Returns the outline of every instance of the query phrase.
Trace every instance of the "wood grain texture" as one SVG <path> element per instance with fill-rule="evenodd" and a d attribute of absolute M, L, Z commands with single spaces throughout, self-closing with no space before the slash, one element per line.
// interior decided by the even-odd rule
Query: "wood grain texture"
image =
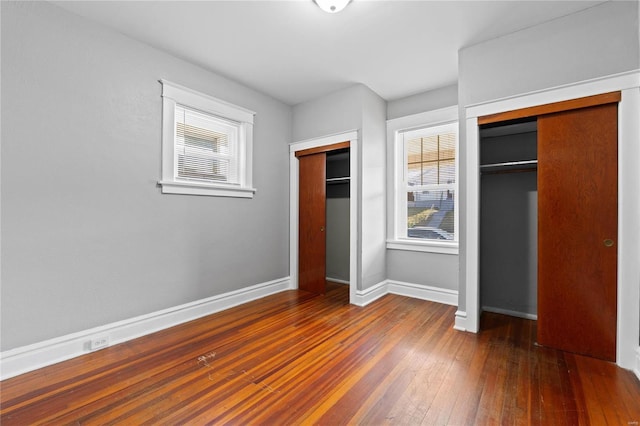
<path fill-rule="evenodd" d="M 299 158 L 308 155 L 338 150 L 348 148 L 350 147 L 350 141 L 344 141 L 346 142 L 341 142 L 333 144 L 320 146 L 297 151 L 295 152 L 295 156 Z"/>
<path fill-rule="evenodd" d="M 484 116 L 478 118 L 478 124 L 481 125 L 495 123 L 512 120 L 528 118 L 548 114 L 594 106 L 612 103 L 618 103 L 621 99 L 621 91 L 616 91 L 602 94 L 536 106 Z"/>
<path fill-rule="evenodd" d="M 538 122 L 538 342 L 543 345 L 614 361 L 616 356 L 617 304 L 617 187 L 617 103 L 540 116 Z M 611 239 L 613 246 L 604 246 L 605 239 Z"/>
<path fill-rule="evenodd" d="M 320 294 L 325 292 L 326 263 L 326 153 L 322 152 L 299 157 L 299 210 L 298 255 L 299 259 L 298 266 L 298 289 Z"/>
<path fill-rule="evenodd" d="M 316 295 L 301 291 L 288 291 L 2 382 L 0 418 L 2 426 L 46 424 L 118 425 L 159 424 L 173 425 L 228 424 L 284 425 L 313 424 L 336 425 L 350 424 L 503 425 L 628 425 L 640 421 L 640 384 L 633 374 L 607 362 L 534 345 L 536 322 L 517 318 L 484 313 L 479 335 L 452 330 L 455 307 L 390 294 L 363 308 L 348 304 L 349 287 L 328 282 L 326 295 Z"/>

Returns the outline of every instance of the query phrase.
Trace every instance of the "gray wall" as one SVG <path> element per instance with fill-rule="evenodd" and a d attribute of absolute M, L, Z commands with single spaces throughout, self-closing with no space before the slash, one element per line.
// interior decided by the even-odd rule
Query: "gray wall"
<path fill-rule="evenodd" d="M 349 268 L 349 254 L 350 242 L 349 240 L 350 198 L 327 198 L 326 203 L 326 276 L 345 281 L 350 281 Z"/>
<path fill-rule="evenodd" d="M 464 107 L 473 104 L 584 80 L 640 68 L 640 48 L 638 34 L 638 2 L 609 1 L 589 9 L 479 44 L 461 49 L 459 53 L 459 93 L 460 121 L 464 124 Z M 466 294 L 465 281 L 466 253 L 464 249 L 466 206 L 461 202 L 460 217 L 461 233 L 460 270 L 460 288 L 459 292 L 460 310 L 464 311 Z M 460 170 L 460 198 L 466 198 L 466 171 L 463 166 Z M 466 159 L 465 129 L 462 124 L 461 129 L 460 159 Z"/>
<path fill-rule="evenodd" d="M 362 122 L 362 92 L 369 89 L 362 85 L 355 85 L 345 89 L 335 92 L 314 100 L 293 106 L 293 127 L 292 136 L 294 141 L 299 141 L 347 131 L 360 129 Z"/>
<path fill-rule="evenodd" d="M 387 273 L 388 279 L 392 280 L 453 290 L 458 290 L 458 275 L 459 263 L 457 255 L 389 249 L 387 253 Z M 387 120 L 457 105 L 458 89 L 457 84 L 438 89 L 421 93 L 404 98 L 391 101 L 387 103 Z M 392 190 L 393 185 L 390 180 L 387 187 L 389 191 Z"/>
<path fill-rule="evenodd" d="M 366 289 L 387 279 L 386 262 L 386 123 L 386 102 L 367 87 L 363 86 L 362 95 L 363 119 L 361 131 L 360 167 L 361 171 L 359 183 L 360 183 L 361 198 L 359 219 L 361 241 L 360 254 L 361 252 L 362 289 Z"/>
<path fill-rule="evenodd" d="M 387 119 L 392 119 L 406 116 L 418 113 L 449 107 L 457 104 L 458 100 L 458 85 L 454 84 L 448 86 L 402 98 L 387 102 Z"/>
<path fill-rule="evenodd" d="M 481 179 L 480 274 L 480 305 L 488 310 L 501 309 L 523 314 L 537 315 L 537 175 L 534 171 L 525 173 L 495 174 L 484 174 Z"/>
<path fill-rule="evenodd" d="M 358 171 L 351 171 L 351 176 L 357 176 L 359 181 L 358 200 L 359 204 L 358 221 L 360 239 L 358 243 L 358 282 L 356 288 L 363 290 L 386 279 L 385 240 L 385 184 L 386 180 L 385 153 L 386 132 L 385 128 L 386 110 L 386 102 L 362 83 L 351 87 L 328 95 L 321 98 L 294 106 L 293 111 L 293 140 L 298 141 L 355 130 L 359 130 Z"/>
<path fill-rule="evenodd" d="M 636 69 L 640 60 L 640 49 L 638 45 L 638 2 L 610 1 L 600 5 L 536 26 L 463 49 L 459 53 L 460 79 L 459 77 L 460 97 L 466 105 L 528 92 Z"/>
<path fill-rule="evenodd" d="M 2 351 L 288 276 L 288 169 L 287 144 L 291 139 L 291 108 L 271 98 L 99 26 L 48 3 L 2 2 L 2 201 L 2 318 Z M 258 190 L 253 200 L 161 194 L 156 182 L 160 177 L 161 149 L 161 77 L 256 111 L 254 142 L 254 179 Z"/>
<path fill-rule="evenodd" d="M 327 183 L 326 216 L 326 277 L 346 281 L 350 281 L 350 212 L 349 183 L 337 183 Z M 327 178 L 342 178 L 350 176 L 350 157 L 349 153 L 330 154 L 327 155 L 326 168 Z"/>
<path fill-rule="evenodd" d="M 453 290 L 458 290 L 458 278 L 457 273 L 459 264 L 457 255 L 398 250 L 387 250 L 387 268 L 388 278 L 392 280 L 421 285 Z"/>

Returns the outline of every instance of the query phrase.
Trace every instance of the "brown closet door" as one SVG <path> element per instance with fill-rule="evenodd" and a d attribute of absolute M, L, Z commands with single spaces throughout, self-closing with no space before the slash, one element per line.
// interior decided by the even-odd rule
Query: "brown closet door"
<path fill-rule="evenodd" d="M 538 309 L 537 335 L 539 344 L 612 361 L 616 358 L 617 257 L 617 103 L 603 105 L 540 116 L 538 122 Z"/>
<path fill-rule="evenodd" d="M 320 294 L 324 293 L 326 280 L 325 270 L 326 266 L 326 241 L 325 237 L 326 197 L 326 152 L 300 156 L 299 161 L 299 280 L 298 289 Z"/>

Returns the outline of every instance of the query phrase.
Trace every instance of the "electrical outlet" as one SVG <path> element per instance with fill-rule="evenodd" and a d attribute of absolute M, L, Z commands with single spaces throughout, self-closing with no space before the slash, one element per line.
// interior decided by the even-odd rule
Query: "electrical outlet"
<path fill-rule="evenodd" d="M 104 348 L 109 346 L 109 337 L 107 336 L 100 336 L 102 337 L 97 337 L 90 340 L 89 345 L 89 349 L 92 351 Z"/>

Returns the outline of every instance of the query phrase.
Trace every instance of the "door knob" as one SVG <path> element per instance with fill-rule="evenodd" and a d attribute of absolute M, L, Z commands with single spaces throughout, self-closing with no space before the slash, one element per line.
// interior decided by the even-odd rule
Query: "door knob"
<path fill-rule="evenodd" d="M 611 239 L 605 239 L 603 242 L 604 246 L 608 247 L 612 247 L 614 245 L 614 241 Z"/>
<path fill-rule="evenodd" d="M 324 228 L 325 230 L 324 226 L 321 226 L 320 229 L 321 232 L 324 232 Z"/>

